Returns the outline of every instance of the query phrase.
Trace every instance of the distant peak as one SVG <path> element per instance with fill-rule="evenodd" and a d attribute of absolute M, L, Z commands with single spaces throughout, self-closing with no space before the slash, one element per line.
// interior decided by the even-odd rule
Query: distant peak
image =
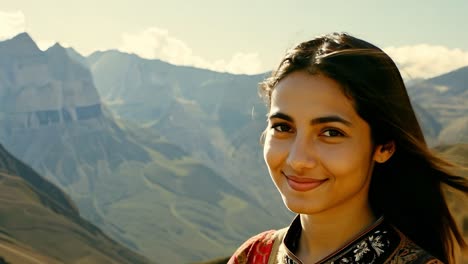
<path fill-rule="evenodd" d="M 464 66 L 450 71 L 448 72 L 434 77 L 429 79 L 436 79 L 444 76 L 451 75 L 457 75 L 461 74 L 466 75 L 464 74 L 468 73 L 468 65 Z"/>
<path fill-rule="evenodd" d="M 22 33 L 21 33 L 8 40 L 4 41 L 6 43 L 15 43 L 16 45 L 27 46 L 32 46 L 36 48 L 37 49 L 39 49 L 34 41 L 28 33 L 24 32 Z"/>
<path fill-rule="evenodd" d="M 24 32 L 21 33 L 12 38 L 11 41 L 26 41 L 35 43 L 34 42 L 33 40 L 28 33 Z"/>
<path fill-rule="evenodd" d="M 47 49 L 46 52 L 50 52 L 63 51 L 61 50 L 65 51 L 65 48 L 58 42 L 56 42 L 56 43 Z"/>
<path fill-rule="evenodd" d="M 38 49 L 37 45 L 36 44 L 29 34 L 25 32 L 24 32 L 17 35 L 11 39 L 4 42 L 12 43 L 16 46 L 31 47 L 37 49 Z"/>
<path fill-rule="evenodd" d="M 65 48 L 58 42 L 56 42 L 53 46 L 49 47 L 45 52 L 46 54 L 54 56 L 61 56 L 59 57 L 67 56 L 67 53 Z"/>
<path fill-rule="evenodd" d="M 38 47 L 34 41 L 27 32 L 23 32 L 8 40 L 1 42 L 0 43 L 0 49 L 2 46 L 8 48 L 6 49 L 12 51 L 12 49 L 18 51 L 22 50 L 24 52 L 40 52 L 39 48 Z"/>
<path fill-rule="evenodd" d="M 82 56 L 81 53 L 80 53 L 72 47 L 67 47 L 69 48 L 65 48 L 68 52 L 72 52 L 78 54 Z M 61 45 L 58 43 L 57 43 L 57 44 Z"/>
<path fill-rule="evenodd" d="M 457 69 L 451 72 L 454 73 L 459 74 L 463 74 L 465 77 L 468 72 L 468 65 Z"/>
<path fill-rule="evenodd" d="M 437 82 L 435 83 L 450 81 L 453 85 L 453 82 L 455 82 L 462 86 L 465 86 L 468 74 L 468 65 L 451 71 L 447 73 L 429 79 L 430 82 Z"/>
<path fill-rule="evenodd" d="M 58 42 L 57 42 L 51 47 L 49 48 L 59 48 L 64 49 L 64 47 Z"/>

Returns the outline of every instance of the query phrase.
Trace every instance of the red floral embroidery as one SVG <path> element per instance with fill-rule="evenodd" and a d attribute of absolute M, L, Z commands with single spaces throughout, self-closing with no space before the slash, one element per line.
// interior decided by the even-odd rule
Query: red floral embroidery
<path fill-rule="evenodd" d="M 229 260 L 228 264 L 267 264 L 273 246 L 274 240 L 273 234 L 276 232 L 274 230 L 270 230 L 257 235 L 251 238 L 244 243 L 233 255 Z"/>

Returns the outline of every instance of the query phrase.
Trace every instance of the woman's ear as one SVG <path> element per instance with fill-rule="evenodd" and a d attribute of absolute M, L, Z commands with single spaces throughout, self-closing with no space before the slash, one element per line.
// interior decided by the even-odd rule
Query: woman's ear
<path fill-rule="evenodd" d="M 381 145 L 377 145 L 374 150 L 374 153 L 373 160 L 379 163 L 383 163 L 387 161 L 395 152 L 396 148 L 394 140 L 389 142 Z"/>

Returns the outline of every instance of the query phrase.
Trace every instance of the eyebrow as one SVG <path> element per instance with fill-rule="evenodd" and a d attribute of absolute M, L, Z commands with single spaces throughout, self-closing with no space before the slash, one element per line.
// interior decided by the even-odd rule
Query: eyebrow
<path fill-rule="evenodd" d="M 351 122 L 340 117 L 335 115 L 330 115 L 332 116 L 327 116 L 319 117 L 312 119 L 310 122 L 311 125 L 316 125 L 325 123 L 338 122 L 350 127 L 353 126 Z M 276 118 L 282 119 L 290 122 L 294 122 L 294 119 L 290 116 L 286 114 L 280 112 L 276 112 L 268 117 L 270 120 Z"/>

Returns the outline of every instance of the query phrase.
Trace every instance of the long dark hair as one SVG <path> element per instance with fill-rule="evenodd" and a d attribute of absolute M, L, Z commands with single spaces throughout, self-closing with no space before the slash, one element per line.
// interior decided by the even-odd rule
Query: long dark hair
<path fill-rule="evenodd" d="M 442 184 L 455 188 L 466 195 L 468 191 L 468 183 L 464 178 L 453 175 L 450 171 L 452 165 L 431 152 L 427 145 L 411 104 L 403 81 L 399 71 L 392 59 L 379 48 L 367 42 L 344 33 L 332 33 L 300 44 L 288 52 L 271 76 L 260 84 L 260 91 L 269 108 L 272 93 L 277 83 L 291 73 L 297 71 L 305 71 L 311 74 L 321 74 L 337 81 L 341 84 L 344 94 L 351 99 L 358 114 L 370 125 L 373 145 L 385 144 L 393 141 L 396 147 L 394 155 L 385 163 L 375 165 L 370 186 L 369 199 L 374 213 L 382 215 L 418 245 L 444 262 L 453 262 L 456 243 L 464 249 L 466 244 L 448 208 L 442 189 Z"/>

